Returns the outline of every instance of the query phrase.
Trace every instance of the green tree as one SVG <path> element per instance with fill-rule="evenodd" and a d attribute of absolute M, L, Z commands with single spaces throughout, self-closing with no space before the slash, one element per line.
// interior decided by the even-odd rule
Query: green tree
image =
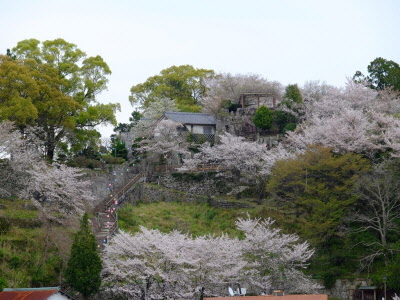
<path fill-rule="evenodd" d="M 334 155 L 328 147 L 312 146 L 304 153 L 294 159 L 277 162 L 267 185 L 267 191 L 274 197 L 275 203 L 281 210 L 285 216 L 283 221 L 291 226 L 305 238 L 316 246 L 323 244 L 336 234 L 338 229 L 348 212 L 351 205 L 355 203 L 356 199 L 353 188 L 358 177 L 369 169 L 369 161 L 356 154 Z"/>
<path fill-rule="evenodd" d="M 294 130 L 296 126 L 296 117 L 292 114 L 291 113 L 279 110 L 276 110 L 272 112 L 272 122 L 276 124 L 279 128 L 279 132 L 282 133 L 288 130 Z"/>
<path fill-rule="evenodd" d="M 98 291 L 101 283 L 100 273 L 102 269 L 102 265 L 98 250 L 96 241 L 88 222 L 88 216 L 86 212 L 82 218 L 79 231 L 75 233 L 74 240 L 71 250 L 71 254 L 66 271 L 65 276 L 67 283 L 76 291 L 82 294 L 85 300 Z"/>
<path fill-rule="evenodd" d="M 39 87 L 32 75 L 28 67 L 19 62 L 13 60 L 7 56 L 0 56 L 0 120 L 7 119 L 14 122 L 19 126 L 21 126 L 34 123 L 38 116 L 38 110 L 32 102 L 39 97 Z"/>
<path fill-rule="evenodd" d="M 129 119 L 130 123 L 118 123 L 118 125 L 112 130 L 115 132 L 129 132 L 132 128 L 132 127 L 136 125 L 138 121 L 142 118 L 142 114 L 138 111 L 134 111 L 131 113 L 131 117 L 129 117 Z"/>
<path fill-rule="evenodd" d="M 272 113 L 270 109 L 263 105 L 257 109 L 253 118 L 253 121 L 256 127 L 262 129 L 268 129 L 271 127 L 272 121 Z"/>
<path fill-rule="evenodd" d="M 379 57 L 374 60 L 368 65 L 368 71 L 369 75 L 365 76 L 358 70 L 353 77 L 354 80 L 358 82 L 365 81 L 369 83 L 371 88 L 378 90 L 382 90 L 389 87 L 397 91 L 400 91 L 400 68 L 399 64 L 393 61 Z"/>
<path fill-rule="evenodd" d="M 119 139 L 116 135 L 112 135 L 111 137 L 112 141 L 112 145 L 111 155 L 115 157 L 118 157 L 128 160 L 128 151 L 126 147 L 126 144 Z"/>
<path fill-rule="evenodd" d="M 0 76 L 5 82 L 0 81 L 0 92 L 7 88 L 7 82 L 10 88 L 0 100 L 0 118 L 14 120 L 22 128 L 26 125 L 35 125 L 41 128 L 42 132 L 37 136 L 44 141 L 45 152 L 50 161 L 54 158 L 56 149 L 61 145 L 74 145 L 73 151 L 78 151 L 88 146 L 93 146 L 101 135 L 93 128 L 100 124 L 112 124 L 116 125 L 115 112 L 119 108 L 119 104 L 101 104 L 96 101 L 97 95 L 106 89 L 107 77 L 111 72 L 108 66 L 100 56 L 89 57 L 75 45 L 60 39 L 42 42 L 32 39 L 19 42 L 10 55 L 17 59 L 0 60 Z"/>
<path fill-rule="evenodd" d="M 148 107 L 151 102 L 156 101 L 161 98 L 166 98 L 174 100 L 178 108 L 182 111 L 200 111 L 200 106 L 199 105 L 201 100 L 207 92 L 206 81 L 214 76 L 214 71 L 206 69 L 197 69 L 190 65 L 183 65 L 179 66 L 173 66 L 163 70 L 159 74 L 149 78 L 143 83 L 132 86 L 129 99 L 133 106 L 137 104 L 144 108 Z"/>
<path fill-rule="evenodd" d="M 290 84 L 286 87 L 285 92 L 285 93 L 283 97 L 284 101 L 292 101 L 296 103 L 302 103 L 303 101 L 303 99 L 300 91 L 296 83 L 292 85 Z"/>

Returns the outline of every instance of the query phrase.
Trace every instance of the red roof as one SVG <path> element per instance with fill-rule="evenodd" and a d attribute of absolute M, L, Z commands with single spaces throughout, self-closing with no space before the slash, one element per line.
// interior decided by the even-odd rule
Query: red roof
<path fill-rule="evenodd" d="M 301 294 L 303 295 L 295 295 L 273 296 L 269 295 L 261 296 L 240 296 L 226 297 L 204 298 L 204 300 L 328 300 L 328 296 L 325 294 L 311 295 L 307 295 Z"/>
<path fill-rule="evenodd" d="M 0 300 L 45 300 L 49 297 L 58 292 L 60 291 L 56 290 L 36 290 L 34 291 L 8 291 L 0 292 Z"/>

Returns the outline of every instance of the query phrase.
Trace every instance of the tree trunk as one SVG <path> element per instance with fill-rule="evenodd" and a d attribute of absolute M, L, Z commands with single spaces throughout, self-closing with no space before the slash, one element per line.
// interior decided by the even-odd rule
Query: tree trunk
<path fill-rule="evenodd" d="M 51 162 L 53 161 L 55 150 L 55 146 L 51 146 L 51 149 L 49 146 L 47 149 L 46 158 Z"/>
<path fill-rule="evenodd" d="M 258 183 L 257 190 L 258 204 L 262 204 L 262 200 L 263 200 L 265 193 L 265 188 L 266 182 L 263 180 L 257 180 L 259 181 Z"/>

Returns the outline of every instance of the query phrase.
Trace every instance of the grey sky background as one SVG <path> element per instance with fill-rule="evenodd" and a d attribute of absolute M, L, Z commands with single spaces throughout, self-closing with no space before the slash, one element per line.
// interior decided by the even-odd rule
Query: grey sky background
<path fill-rule="evenodd" d="M 35 38 L 41 41 L 62 38 L 77 45 L 90 56 L 101 55 L 109 65 L 113 73 L 109 79 L 108 90 L 100 95 L 101 102 L 120 102 L 122 111 L 116 114 L 119 122 L 127 122 L 133 109 L 128 100 L 131 85 L 143 82 L 163 69 L 173 65 L 189 64 L 199 68 L 209 68 L 219 72 L 242 73 L 257 73 L 269 79 L 278 81 L 285 85 L 295 83 L 302 85 L 309 80 L 320 80 L 336 86 L 344 86 L 346 79 L 359 70 L 365 73 L 368 64 L 378 56 L 400 63 L 400 0 L 332 0 L 239 0 L 149 0 L 145 1 L 127 0 L 67 0 L 0 0 L 0 53 L 5 54 L 7 48 L 12 48 L 22 39 Z M 112 127 L 101 129 L 103 136 L 112 134 Z"/>

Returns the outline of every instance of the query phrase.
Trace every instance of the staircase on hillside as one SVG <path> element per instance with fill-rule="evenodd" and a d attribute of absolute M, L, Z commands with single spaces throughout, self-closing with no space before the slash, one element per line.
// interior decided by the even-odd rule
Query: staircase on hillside
<path fill-rule="evenodd" d="M 98 245 L 101 250 L 104 246 L 115 232 L 118 228 L 118 208 L 127 195 L 133 188 L 137 183 L 142 182 L 144 178 L 144 174 L 139 173 L 126 184 L 121 188 L 111 193 L 105 198 L 95 207 L 94 212 L 96 219 L 93 227 Z"/>

